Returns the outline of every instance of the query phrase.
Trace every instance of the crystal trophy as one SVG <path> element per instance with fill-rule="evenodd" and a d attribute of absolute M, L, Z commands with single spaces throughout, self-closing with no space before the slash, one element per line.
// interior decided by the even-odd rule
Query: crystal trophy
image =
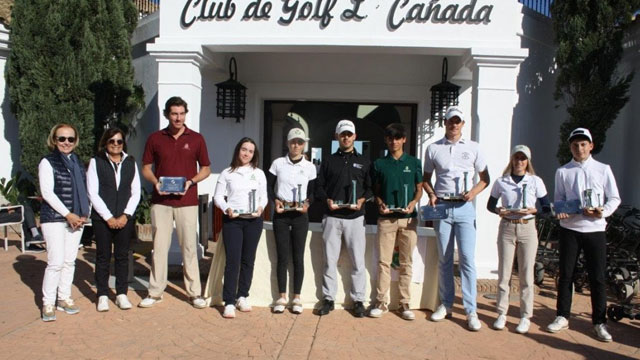
<path fill-rule="evenodd" d="M 297 184 L 297 189 L 292 189 L 293 193 L 294 193 L 293 200 L 292 202 L 284 202 L 284 206 L 283 208 L 285 212 L 290 211 L 302 211 L 303 209 L 302 188 L 302 184 Z"/>
<path fill-rule="evenodd" d="M 250 193 L 248 193 L 249 199 L 249 208 L 248 210 L 242 209 L 238 209 L 233 211 L 240 217 L 245 218 L 253 218 L 257 217 L 256 210 L 257 212 L 256 203 L 256 189 L 252 189 Z"/>
<path fill-rule="evenodd" d="M 163 192 L 175 194 L 176 193 L 180 193 L 184 192 L 186 181 L 186 177 L 170 177 L 162 176 L 158 179 L 160 183 L 160 191 Z"/>
<path fill-rule="evenodd" d="M 447 219 L 447 206 L 444 204 L 436 204 L 435 206 L 431 206 L 427 205 L 420 208 L 420 217 L 422 221 L 429 221 Z"/>
<path fill-rule="evenodd" d="M 402 207 L 397 207 L 396 204 L 389 204 L 388 206 L 388 210 L 392 212 L 405 212 L 408 204 L 408 185 L 404 183 L 404 206 Z M 397 203 L 398 201 L 397 191 L 394 191 L 395 197 L 394 197 Z"/>
<path fill-rule="evenodd" d="M 509 212 L 514 213 L 522 213 L 526 212 L 527 207 L 526 206 L 526 192 L 527 184 L 526 183 L 522 184 L 522 202 L 520 207 L 516 206 L 504 209 Z"/>
<path fill-rule="evenodd" d="M 592 194 L 593 196 L 593 190 L 591 189 L 587 189 L 583 191 L 584 204 L 583 204 L 586 209 L 592 211 L 595 207 L 593 203 Z"/>
<path fill-rule="evenodd" d="M 457 195 L 454 193 L 450 193 L 444 194 L 441 198 L 442 200 L 449 201 L 464 201 L 463 193 L 464 194 L 468 192 L 467 182 L 468 176 L 468 172 L 464 171 L 466 172 L 463 172 L 463 178 L 464 182 L 463 187 L 463 191 L 462 193 Z M 457 182 L 459 185 L 459 178 L 457 178 Z"/>

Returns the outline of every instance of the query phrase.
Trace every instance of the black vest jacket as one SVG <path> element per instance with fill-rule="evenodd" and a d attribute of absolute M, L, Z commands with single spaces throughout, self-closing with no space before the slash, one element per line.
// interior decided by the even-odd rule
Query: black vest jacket
<path fill-rule="evenodd" d="M 135 173 L 135 162 L 133 158 L 128 156 L 120 163 L 118 171 L 121 173 L 120 184 L 119 188 L 116 187 L 116 179 L 114 169 L 109 160 L 102 156 L 95 156 L 96 170 L 99 183 L 99 190 L 98 194 L 114 217 L 118 217 L 123 214 L 128 202 L 131 197 L 131 186 Z M 98 219 L 102 219 L 97 212 L 93 210 L 91 218 Z"/>
<path fill-rule="evenodd" d="M 73 209 L 73 199 L 72 176 L 64 164 L 61 153 L 56 151 L 44 156 L 52 166 L 54 177 L 54 192 L 56 195 L 71 212 Z M 44 200 L 41 207 L 40 220 L 41 223 L 52 222 L 63 222 L 67 220 L 64 217 L 56 211 Z M 83 177 L 86 183 L 86 177 L 83 172 Z M 72 156 L 77 156 L 76 154 L 72 154 Z"/>

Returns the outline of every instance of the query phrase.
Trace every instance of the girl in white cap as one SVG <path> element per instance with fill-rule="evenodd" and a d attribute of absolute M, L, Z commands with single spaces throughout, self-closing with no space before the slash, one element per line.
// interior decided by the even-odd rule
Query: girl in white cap
<path fill-rule="evenodd" d="M 517 145 L 512 149 L 510 160 L 501 177 L 494 183 L 487 205 L 488 210 L 497 214 L 501 217 L 497 242 L 499 259 L 498 271 L 499 285 L 497 304 L 498 316 L 492 327 L 497 330 L 502 330 L 506 324 L 506 316 L 509 304 L 509 285 L 513 264 L 514 256 L 517 252 L 518 273 L 520 288 L 520 322 L 515 331 L 522 334 L 528 332 L 533 309 L 534 285 L 534 268 L 538 244 L 538 238 L 535 224 L 536 200 L 544 210 L 549 208 L 549 201 L 547 197 L 547 191 L 541 178 L 536 176 L 531 161 L 531 151 L 526 145 Z M 501 200 L 501 207 L 496 207 L 498 200 Z"/>
<path fill-rule="evenodd" d="M 293 266 L 293 296 L 291 311 L 299 315 L 303 310 L 300 296 L 304 273 L 304 256 L 306 240 L 309 224 L 307 212 L 309 205 L 309 199 L 313 198 L 313 189 L 312 182 L 316 177 L 316 166 L 304 157 L 305 144 L 308 140 L 303 130 L 295 127 L 289 131 L 287 138 L 288 154 L 275 160 L 272 164 L 267 175 L 269 197 L 275 204 L 275 212 L 273 220 L 273 228 L 276 242 L 278 287 L 280 296 L 272 310 L 276 313 L 283 313 L 288 303 L 286 294 L 287 282 L 287 274 L 289 254 L 292 254 Z"/>

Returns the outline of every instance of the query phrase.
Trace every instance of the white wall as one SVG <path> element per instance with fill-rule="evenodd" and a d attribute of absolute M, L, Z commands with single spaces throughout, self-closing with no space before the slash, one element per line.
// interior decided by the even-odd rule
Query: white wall
<path fill-rule="evenodd" d="M 10 108 L 10 101 L 5 77 L 7 58 L 9 54 L 9 29 L 4 25 L 0 23 L 0 71 L 2 71 L 2 76 L 0 76 L 0 87 L 1 115 L 2 121 L 0 121 L 0 178 L 5 178 L 9 179 L 15 172 L 21 169 L 20 162 L 20 146 L 17 121 Z"/>

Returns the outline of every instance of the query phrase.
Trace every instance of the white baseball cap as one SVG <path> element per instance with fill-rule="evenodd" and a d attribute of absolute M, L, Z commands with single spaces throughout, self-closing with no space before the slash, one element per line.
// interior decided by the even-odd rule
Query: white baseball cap
<path fill-rule="evenodd" d="M 531 157 L 531 152 L 528 146 L 524 145 L 517 145 L 513 147 L 511 151 L 511 156 L 519 152 L 523 153 L 530 161 Z"/>
<path fill-rule="evenodd" d="M 450 106 L 452 107 L 449 107 L 445 115 L 445 119 L 448 120 L 454 117 L 459 117 L 461 121 L 464 121 L 464 116 L 462 111 L 459 107 L 455 106 Z"/>
<path fill-rule="evenodd" d="M 306 137 L 305 133 L 302 129 L 298 128 L 292 128 L 288 133 L 287 137 L 287 141 L 290 141 L 294 139 L 301 139 L 305 141 L 309 141 L 309 138 Z"/>
<path fill-rule="evenodd" d="M 349 120 L 340 120 L 337 125 L 336 128 L 335 132 L 336 134 L 340 134 L 343 132 L 348 131 L 354 134 L 356 133 L 355 128 L 355 126 L 353 122 Z"/>
<path fill-rule="evenodd" d="M 575 137 L 581 136 L 586 138 L 590 141 L 588 142 L 593 142 L 592 137 L 592 136 L 589 130 L 585 128 L 575 128 L 570 134 L 567 141 L 571 142 L 571 140 Z"/>

